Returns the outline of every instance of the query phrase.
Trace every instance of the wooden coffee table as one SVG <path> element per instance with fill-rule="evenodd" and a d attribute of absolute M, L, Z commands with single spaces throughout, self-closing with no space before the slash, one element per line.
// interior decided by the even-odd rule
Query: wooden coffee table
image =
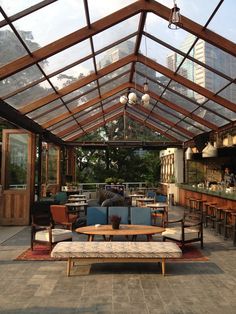
<path fill-rule="evenodd" d="M 125 224 L 121 225 L 119 229 L 112 229 L 112 225 L 102 225 L 95 227 L 94 225 L 92 226 L 80 227 L 75 230 L 77 233 L 84 234 L 88 235 L 88 241 L 93 241 L 95 235 L 100 235 L 105 237 L 108 236 L 110 240 L 115 236 L 129 236 L 146 235 L 149 242 L 152 238 L 152 235 L 155 234 L 164 232 L 165 230 L 164 228 L 160 227 L 145 225 L 123 225 Z"/>

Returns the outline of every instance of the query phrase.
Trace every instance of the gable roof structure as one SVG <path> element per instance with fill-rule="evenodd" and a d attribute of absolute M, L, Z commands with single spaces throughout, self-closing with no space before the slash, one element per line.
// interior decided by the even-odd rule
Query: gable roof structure
<path fill-rule="evenodd" d="M 0 101 L 0 116 L 22 127 L 42 135 L 46 139 L 58 144 L 82 144 L 84 136 L 124 116 L 152 130 L 157 138 L 165 139 L 169 145 L 181 145 L 206 132 L 218 132 L 222 129 L 235 126 L 236 110 L 236 34 L 233 14 L 236 8 L 235 0 L 214 0 L 207 4 L 201 0 L 196 8 L 194 1 L 179 0 L 182 18 L 179 30 L 169 30 L 168 22 L 173 2 L 168 0 L 157 1 L 151 0 L 104 1 L 86 0 L 69 1 L 59 0 L 32 0 L 19 3 L 11 1 L 2 0 L 0 10 Z M 140 100 L 143 93 L 142 84 L 148 80 L 150 100 L 149 105 L 122 105 L 119 100 L 121 95 L 126 95 L 135 91 Z"/>

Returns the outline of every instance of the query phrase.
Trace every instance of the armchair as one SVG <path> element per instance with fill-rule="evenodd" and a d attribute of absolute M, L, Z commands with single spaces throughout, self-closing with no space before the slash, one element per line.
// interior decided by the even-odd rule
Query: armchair
<path fill-rule="evenodd" d="M 168 225 L 174 224 L 174 227 L 170 228 L 166 228 L 164 232 L 162 233 L 163 239 L 164 242 L 166 239 L 175 241 L 181 244 L 182 249 L 184 248 L 185 244 L 195 242 L 199 242 L 201 243 L 201 247 L 203 250 L 203 223 L 201 218 L 199 217 L 187 215 L 188 216 L 185 216 L 181 219 L 173 221 L 168 221 L 165 225 L 170 226 Z"/>
<path fill-rule="evenodd" d="M 73 224 L 74 223 L 76 222 L 77 218 L 78 218 L 76 214 L 69 214 L 68 209 L 69 208 L 65 205 L 51 205 L 50 208 L 51 213 L 53 221 L 55 225 L 60 225 L 65 228 L 71 230 L 72 230 Z"/>
<path fill-rule="evenodd" d="M 58 229 L 54 228 L 54 222 L 50 210 L 48 206 L 44 206 L 41 204 L 35 204 L 32 209 L 31 218 L 31 250 L 35 249 L 34 248 L 34 244 L 37 243 L 45 244 L 49 245 L 50 252 L 52 250 L 53 244 L 58 242 L 67 240 L 70 241 L 72 240 L 72 230 Z"/>

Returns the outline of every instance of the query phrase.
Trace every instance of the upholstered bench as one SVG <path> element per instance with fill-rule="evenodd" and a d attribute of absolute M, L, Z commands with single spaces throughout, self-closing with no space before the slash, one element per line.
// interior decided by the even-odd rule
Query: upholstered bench
<path fill-rule="evenodd" d="M 80 262 L 94 263 L 119 262 L 162 262 L 162 274 L 165 275 L 165 261 L 169 258 L 179 258 L 183 255 L 181 250 L 174 242 L 127 242 L 122 242 L 63 242 L 56 244 L 51 253 L 51 257 L 62 258 L 68 258 L 67 267 L 67 276 L 70 276 L 71 269 L 73 260 L 77 259 Z"/>

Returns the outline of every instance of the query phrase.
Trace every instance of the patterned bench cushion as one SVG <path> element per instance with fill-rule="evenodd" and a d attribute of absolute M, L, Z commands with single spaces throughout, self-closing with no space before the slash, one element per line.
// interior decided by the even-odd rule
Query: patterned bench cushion
<path fill-rule="evenodd" d="M 82 242 L 58 243 L 54 248 L 51 253 L 51 257 L 76 258 L 118 258 L 160 258 L 179 258 L 182 256 L 182 252 L 180 248 L 174 243 L 170 242 L 130 242 Z"/>

